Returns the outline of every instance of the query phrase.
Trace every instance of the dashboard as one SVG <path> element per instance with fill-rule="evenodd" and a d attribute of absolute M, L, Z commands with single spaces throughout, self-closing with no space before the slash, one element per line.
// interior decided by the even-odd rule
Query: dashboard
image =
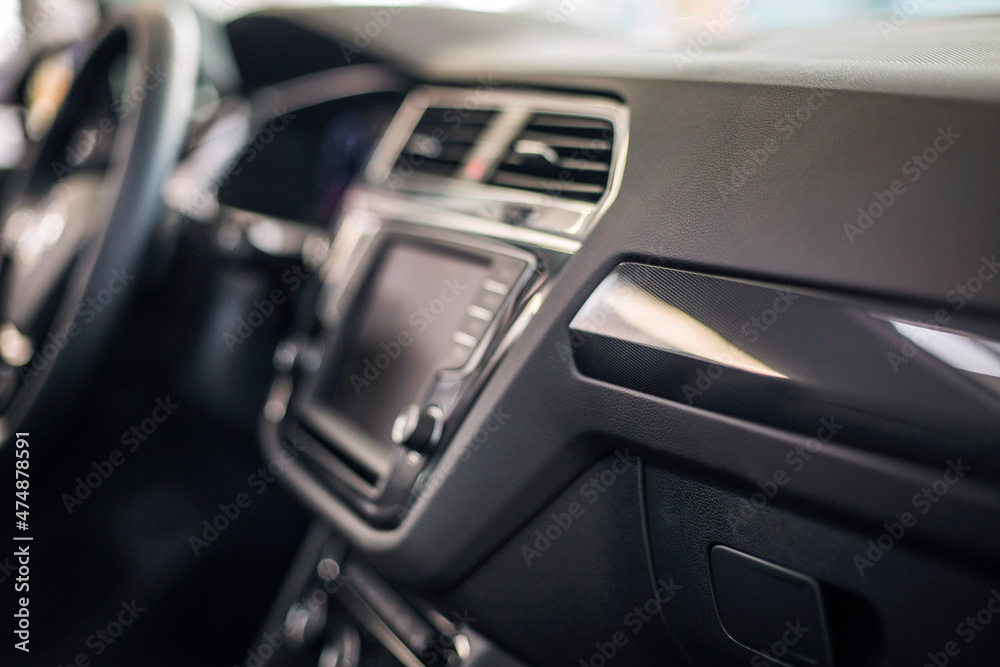
<path fill-rule="evenodd" d="M 713 52 L 675 71 L 669 55 L 592 53 L 576 33 L 552 35 L 556 48 L 521 47 L 516 15 L 509 30 L 489 33 L 487 17 L 422 8 L 401 12 L 355 63 L 337 44 L 370 18 L 364 8 L 264 12 L 229 27 L 250 90 L 219 113 L 205 140 L 188 153 L 169 192 L 173 209 L 242 236 L 257 252 L 298 261 L 316 277 L 297 320 L 274 354 L 274 376 L 258 427 L 264 456 L 285 462 L 281 478 L 328 530 L 305 560 L 363 561 L 389 583 L 383 595 L 358 582 L 347 606 L 384 624 L 383 643 L 402 664 L 427 664 L 422 628 L 444 610 L 467 609 L 478 619 L 470 628 L 525 664 L 605 664 L 611 645 L 622 664 L 692 664 L 877 665 L 922 663 L 950 638 L 956 622 L 984 605 L 995 583 L 1000 509 L 997 413 L 1000 292 L 994 284 L 1000 159 L 995 60 L 955 65 L 966 39 L 994 43 L 997 18 L 932 20 L 895 42 L 877 42 L 859 26 L 821 30 L 793 44 L 767 37 Z M 289 69 L 255 61 L 239 39 L 277 23 L 297 49 Z M 778 639 L 795 619 L 816 630 L 792 650 Z M 963 653 L 996 656 L 1000 635 L 984 632 Z M 416 27 L 430 24 L 441 41 L 414 38 Z M 655 613 L 632 612 L 652 598 Z M 922 46 L 932 30 L 937 50 Z"/>

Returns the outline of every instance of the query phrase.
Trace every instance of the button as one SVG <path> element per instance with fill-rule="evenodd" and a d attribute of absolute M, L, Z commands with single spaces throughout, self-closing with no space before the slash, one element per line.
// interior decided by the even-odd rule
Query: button
<path fill-rule="evenodd" d="M 476 299 L 475 304 L 494 313 L 498 311 L 506 299 L 506 294 L 499 294 L 492 292 L 481 290 Z"/>
<path fill-rule="evenodd" d="M 492 319 L 486 320 L 468 314 L 464 319 L 458 330 L 468 334 L 476 338 L 478 342 L 486 331 L 490 324 Z"/>
<path fill-rule="evenodd" d="M 494 316 L 494 312 L 476 304 L 472 304 L 467 307 L 466 312 L 468 316 L 488 322 L 492 321 Z"/>
<path fill-rule="evenodd" d="M 473 349 L 478 345 L 479 339 L 476 337 L 468 333 L 461 330 L 456 330 L 452 335 L 452 340 L 456 343 L 467 347 Z"/>
<path fill-rule="evenodd" d="M 505 296 L 511 291 L 511 285 L 508 283 L 501 282 L 492 278 L 485 278 L 482 283 L 482 289 L 487 292 Z"/>

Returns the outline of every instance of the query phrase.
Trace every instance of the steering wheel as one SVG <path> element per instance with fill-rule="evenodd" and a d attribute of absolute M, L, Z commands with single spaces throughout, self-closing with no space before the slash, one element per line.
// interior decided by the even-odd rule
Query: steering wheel
<path fill-rule="evenodd" d="M 0 369 L 0 443 L 26 424 L 53 420 L 66 400 L 79 393 L 130 303 L 134 301 L 162 214 L 161 191 L 183 148 L 197 83 L 199 39 L 197 20 L 189 8 L 177 6 L 133 8 L 116 16 L 106 25 L 72 85 L 47 134 L 8 185 L 0 200 Z"/>

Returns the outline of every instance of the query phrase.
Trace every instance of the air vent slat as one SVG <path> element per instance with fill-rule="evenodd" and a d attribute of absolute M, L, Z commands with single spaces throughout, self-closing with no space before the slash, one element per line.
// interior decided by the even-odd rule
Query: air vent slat
<path fill-rule="evenodd" d="M 426 123 L 420 123 L 415 129 L 410 141 L 420 137 L 428 137 L 443 142 L 470 145 L 476 141 L 484 126 L 480 125 L 462 125 L 458 127 L 453 127 L 448 124 L 437 125 Z"/>
<path fill-rule="evenodd" d="M 586 183 L 562 181 L 506 171 L 501 171 L 494 175 L 493 184 L 498 185 L 545 193 L 555 197 L 562 197 L 592 201 L 597 201 L 604 191 L 604 186 Z"/>
<path fill-rule="evenodd" d="M 611 150 L 611 142 L 605 139 L 585 137 L 529 130 L 522 135 L 521 140 L 542 142 L 554 148 L 563 148 L 580 150 L 603 151 Z"/>
<path fill-rule="evenodd" d="M 574 131 L 585 130 L 592 130 L 602 132 L 610 127 L 606 121 L 601 119 L 575 116 L 552 114 L 537 114 L 534 119 L 532 125 L 538 127 L 570 129 Z"/>
<path fill-rule="evenodd" d="M 546 193 L 554 197 L 579 201 L 598 202 L 608 187 L 613 153 L 613 127 L 610 121 L 601 118 L 558 114 L 535 114 L 512 144 L 489 183 L 501 186 Z"/>
<path fill-rule="evenodd" d="M 403 175 L 414 172 L 443 176 L 454 176 L 486 127 L 495 115 L 495 111 L 479 110 L 471 111 L 440 107 L 430 107 L 425 110 L 395 162 L 394 171 Z"/>
<path fill-rule="evenodd" d="M 420 121 L 452 127 L 475 124 L 483 125 L 489 122 L 496 112 L 490 110 L 472 110 L 443 107 L 427 107 Z"/>
<path fill-rule="evenodd" d="M 457 163 L 461 161 L 469 149 L 469 144 L 442 143 L 436 142 L 426 147 L 421 146 L 419 142 L 411 140 L 404 150 L 402 154 L 414 156 L 418 155 L 435 160 L 453 162 Z"/>
<path fill-rule="evenodd" d="M 556 164 L 560 168 L 569 170 L 588 171 L 598 172 L 606 174 L 609 169 L 609 164 L 605 162 L 599 162 L 588 160 L 573 158 L 560 158 Z M 522 164 L 516 160 L 508 157 L 504 162 L 504 167 L 516 167 Z"/>

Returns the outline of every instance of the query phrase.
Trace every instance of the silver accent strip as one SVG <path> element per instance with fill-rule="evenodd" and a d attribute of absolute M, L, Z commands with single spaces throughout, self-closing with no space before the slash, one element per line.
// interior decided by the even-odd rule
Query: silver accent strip
<path fill-rule="evenodd" d="M 430 201 L 404 195 L 371 189 L 353 188 L 345 207 L 347 213 L 341 230 L 346 223 L 346 217 L 357 215 L 410 222 L 425 226 L 518 243 L 539 248 L 573 255 L 581 246 L 581 241 L 544 231 L 516 226 L 474 215 L 441 208 Z"/>

